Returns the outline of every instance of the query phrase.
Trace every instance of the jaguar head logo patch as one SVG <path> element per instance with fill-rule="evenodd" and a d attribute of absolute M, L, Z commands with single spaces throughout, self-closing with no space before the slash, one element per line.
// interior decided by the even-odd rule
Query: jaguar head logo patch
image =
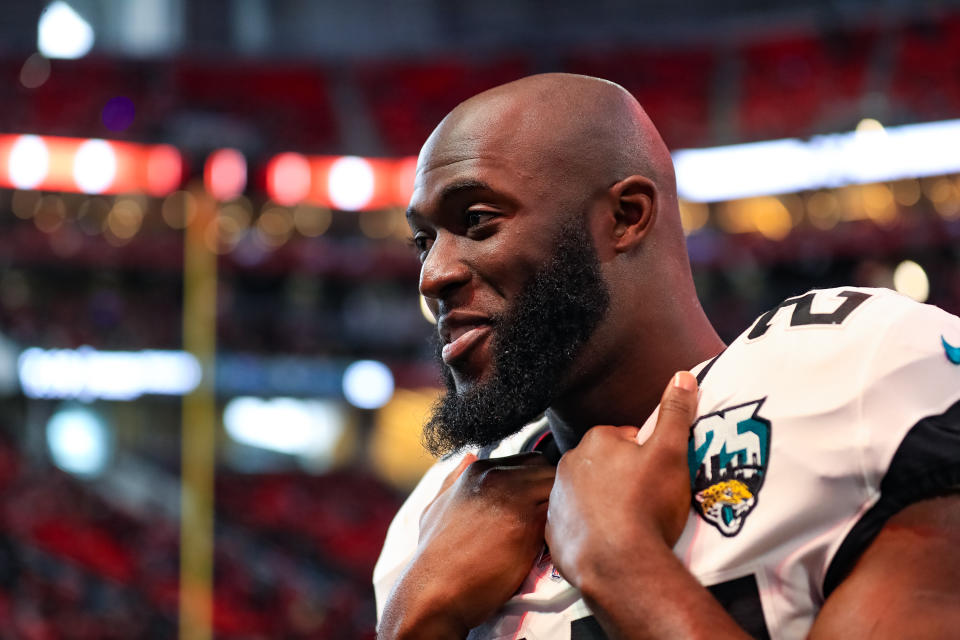
<path fill-rule="evenodd" d="M 688 444 L 688 459 L 693 497 L 693 506 L 702 517 L 726 536 L 735 536 L 741 529 L 747 517 L 757 504 L 758 495 L 762 487 L 769 457 L 771 422 L 758 414 L 766 398 L 726 408 L 699 418 L 691 428 L 691 437 Z"/>

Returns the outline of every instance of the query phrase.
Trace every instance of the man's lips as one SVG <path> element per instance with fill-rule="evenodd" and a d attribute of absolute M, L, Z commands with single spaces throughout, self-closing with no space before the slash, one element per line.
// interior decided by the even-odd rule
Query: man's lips
<path fill-rule="evenodd" d="M 448 364 L 458 358 L 477 343 L 490 333 L 490 325 L 479 325 L 471 328 L 462 333 L 454 340 L 444 345 L 442 349 L 442 356 L 444 363 Z"/>
<path fill-rule="evenodd" d="M 438 323 L 438 329 L 443 345 L 441 355 L 445 364 L 449 364 L 463 355 L 486 337 L 491 331 L 490 319 L 484 316 L 455 312 L 451 313 L 441 317 Z"/>

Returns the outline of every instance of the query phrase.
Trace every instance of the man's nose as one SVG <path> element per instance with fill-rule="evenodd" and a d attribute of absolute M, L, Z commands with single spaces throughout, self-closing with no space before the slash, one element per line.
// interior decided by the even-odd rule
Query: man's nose
<path fill-rule="evenodd" d="M 435 239 L 421 267 L 419 286 L 420 293 L 428 299 L 438 300 L 452 296 L 454 292 L 468 282 L 471 277 L 471 270 L 464 262 L 457 248 L 458 243 L 456 237 L 443 234 Z"/>

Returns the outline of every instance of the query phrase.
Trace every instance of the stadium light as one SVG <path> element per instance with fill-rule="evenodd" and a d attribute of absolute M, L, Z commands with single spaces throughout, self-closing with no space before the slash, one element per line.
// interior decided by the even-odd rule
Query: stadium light
<path fill-rule="evenodd" d="M 43 139 L 34 135 L 25 135 L 16 137 L 9 151 L 8 172 L 10 186 L 20 189 L 33 189 L 39 186 L 47 176 L 50 162 L 49 151 Z"/>
<path fill-rule="evenodd" d="M 929 279 L 924 269 L 917 263 L 911 260 L 906 260 L 897 265 L 893 274 L 893 283 L 896 291 L 919 302 L 926 302 L 929 295 Z"/>
<path fill-rule="evenodd" d="M 74 157 L 73 173 L 76 184 L 84 193 L 93 194 L 99 194 L 106 190 L 113 182 L 116 176 L 117 164 L 116 155 L 109 143 L 103 140 L 87 140 L 80 145 Z"/>
<path fill-rule="evenodd" d="M 230 200 L 242 194 L 247 184 L 247 165 L 246 160 L 242 153 L 236 149 L 224 148 L 213 152 L 208 158 L 205 166 L 204 181 L 207 191 L 216 199 L 222 201 Z"/>
<path fill-rule="evenodd" d="M 873 119 L 864 119 L 853 132 L 815 136 L 808 140 L 793 138 L 707 148 L 677 150 L 673 152 L 679 196 L 690 203 L 718 202 L 843 186 L 960 173 L 960 155 L 953 150 L 960 147 L 960 120 L 956 120 L 887 127 Z M 343 210 L 365 210 L 406 205 L 412 193 L 416 163 L 416 157 L 390 159 L 320 156 L 304 156 L 288 153 L 272 157 L 267 166 L 267 192 L 278 203 L 295 204 L 302 201 Z"/>
<path fill-rule="evenodd" d="M 145 192 L 153 196 L 161 197 L 173 192 L 182 181 L 183 161 L 180 152 L 170 145 L 150 145 L 104 140 L 28 135 L 0 135 L 0 188 L 107 194 Z"/>
<path fill-rule="evenodd" d="M 288 152 L 272 157 L 266 164 L 266 189 L 270 198 L 280 204 L 288 206 L 304 203 L 348 211 L 364 211 L 406 205 L 412 192 L 416 161 L 416 157 L 392 158 L 364 158 L 353 156 L 306 156 Z"/>
<path fill-rule="evenodd" d="M 364 409 L 376 409 L 381 407 L 389 401 L 394 391 L 394 378 L 389 368 L 381 362 L 373 360 L 360 360 L 349 365 L 344 372 L 342 386 L 344 396 L 353 406 Z"/>
<path fill-rule="evenodd" d="M 101 351 L 88 347 L 77 349 L 57 349 L 49 350 L 33 347 L 22 352 L 18 359 L 18 379 L 25 395 L 32 398 L 73 398 L 87 401 L 95 399 L 120 400 L 132 400 L 144 394 L 183 395 L 198 387 L 202 374 L 200 364 L 192 354 L 181 351 L 165 351 L 147 350 L 135 352 Z"/>
<path fill-rule="evenodd" d="M 282 398 L 265 399 L 242 396 L 230 400 L 224 408 L 224 423 L 227 433 L 237 442 L 250 446 L 291 455 L 300 455 L 314 460 L 331 458 L 336 445 L 345 428 L 344 416 L 335 403 L 329 401 Z"/>
<path fill-rule="evenodd" d="M 372 199 L 374 194 L 375 181 L 373 169 L 367 160 L 353 156 L 348 156 L 337 159 L 330 168 L 328 179 L 328 189 L 331 202 L 336 208 L 347 211 L 356 211 L 366 208 Z"/>
<path fill-rule="evenodd" d="M 296 204 L 306 199 L 309 193 L 311 185 L 311 169 L 310 164 L 306 157 L 296 153 L 284 153 L 274 157 L 267 165 L 267 189 L 273 200 L 282 205 L 287 206 Z"/>
<path fill-rule="evenodd" d="M 854 132 L 817 136 L 809 140 L 785 139 L 712 148 L 677 150 L 673 155 L 680 198 L 695 202 L 714 202 L 832 187 L 941 175 L 960 171 L 960 155 L 954 151 L 960 146 L 960 119 L 883 128 L 879 123 L 864 125 Z"/>
<path fill-rule="evenodd" d="M 69 406 L 56 411 L 46 425 L 46 439 L 51 458 L 55 465 L 66 472 L 77 475 L 92 477 L 100 474 L 108 464 L 112 448 L 112 440 L 109 428 L 100 416 L 87 407 L 77 406 Z"/>
<path fill-rule="evenodd" d="M 41 54 L 48 58 L 76 59 L 84 56 L 92 49 L 95 38 L 92 26 L 85 20 L 68 4 L 62 0 L 58 0 L 48 5 L 41 15 L 38 24 L 38 48 Z"/>

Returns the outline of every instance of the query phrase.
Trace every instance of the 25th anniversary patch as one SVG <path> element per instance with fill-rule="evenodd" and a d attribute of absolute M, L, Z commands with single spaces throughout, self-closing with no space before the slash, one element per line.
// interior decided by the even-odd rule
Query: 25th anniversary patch
<path fill-rule="evenodd" d="M 693 504 L 698 513 L 725 536 L 735 536 L 741 529 L 745 520 L 755 506 L 765 478 L 770 449 L 771 423 L 759 414 L 766 397 L 746 403 L 726 408 L 699 418 L 691 428 L 691 437 L 688 444 L 688 460 L 693 496 Z"/>

